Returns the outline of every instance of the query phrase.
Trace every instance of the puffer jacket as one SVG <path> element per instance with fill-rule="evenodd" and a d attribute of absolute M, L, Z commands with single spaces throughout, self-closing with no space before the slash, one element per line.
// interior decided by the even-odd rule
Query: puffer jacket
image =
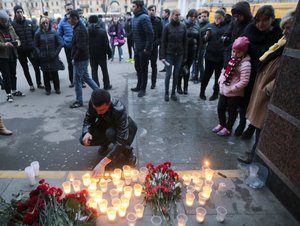
<path fill-rule="evenodd" d="M 135 13 L 135 14 L 132 20 L 132 32 L 134 44 L 134 48 L 135 52 L 143 52 L 145 49 L 148 53 L 152 51 L 152 47 L 154 34 L 150 19 L 147 13 L 147 10 L 143 7 L 142 9 Z"/>
<path fill-rule="evenodd" d="M 39 60 L 40 67 L 43 72 L 48 72 L 57 71 L 60 69 L 59 56 L 62 46 L 58 35 L 55 30 L 52 29 L 47 31 L 40 29 L 39 29 L 35 35 L 34 41 L 35 51 L 36 55 Z"/>
<path fill-rule="evenodd" d="M 0 30 L 0 59 L 10 59 L 11 54 L 12 55 L 10 51 L 11 51 L 11 48 L 13 48 L 13 53 L 15 57 L 18 57 L 17 48 L 15 47 L 11 47 L 5 46 L 5 42 L 6 42 L 4 37 L 1 31 L 2 27 Z M 20 40 L 15 31 L 12 25 L 8 25 L 7 29 L 6 27 L 8 33 L 10 34 L 12 41 Z"/>
<path fill-rule="evenodd" d="M 65 15 L 63 19 L 60 22 L 58 26 L 58 30 L 57 31 L 61 39 L 62 44 L 64 47 L 71 48 L 72 46 L 73 29 L 68 20 L 67 16 Z"/>
<path fill-rule="evenodd" d="M 164 27 L 163 32 L 161 44 L 160 54 L 159 58 L 162 59 L 166 59 L 167 54 L 168 55 L 183 55 L 184 60 L 185 59 L 187 55 L 187 34 L 186 27 L 183 23 L 179 22 L 175 22 L 173 19 L 169 24 Z"/>
<path fill-rule="evenodd" d="M 19 49 L 18 50 L 28 51 L 32 51 L 34 48 L 34 36 L 36 29 L 36 28 L 31 21 L 24 18 L 21 20 L 19 20 L 15 18 L 12 23 L 12 25 L 14 28 L 16 33 L 19 37 L 21 42 L 21 46 L 17 48 Z"/>
<path fill-rule="evenodd" d="M 248 83 L 250 78 L 251 70 L 250 56 L 248 54 L 247 56 L 243 58 L 239 64 L 235 69 L 234 74 L 231 81 L 229 85 L 225 85 L 224 82 L 226 81 L 226 77 L 224 75 L 225 69 L 223 69 L 218 81 L 219 86 L 221 94 L 228 97 L 239 96 L 244 96 L 244 90 Z"/>

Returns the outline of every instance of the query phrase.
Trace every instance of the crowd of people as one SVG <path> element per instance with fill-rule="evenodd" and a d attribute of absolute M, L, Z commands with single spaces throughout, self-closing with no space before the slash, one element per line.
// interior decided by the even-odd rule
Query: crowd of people
<path fill-rule="evenodd" d="M 98 66 L 100 65 L 103 77 L 103 89 L 109 90 L 113 87 L 110 82 L 107 64 L 107 60 L 115 61 L 116 47 L 118 50 L 119 62 L 124 61 L 123 46 L 127 41 L 129 57 L 128 62 L 133 62 L 137 77 L 137 85 L 131 88 L 131 92 L 138 92 L 137 97 L 145 97 L 147 88 L 149 61 L 151 68 L 151 89 L 155 89 L 158 70 L 156 65 L 159 58 L 165 67 L 159 72 L 165 72 L 165 101 L 178 101 L 178 95 L 188 95 L 188 88 L 190 84 L 200 84 L 199 91 L 199 99 L 206 101 L 206 89 L 211 78 L 214 74 L 213 94 L 209 97 L 209 101 L 219 100 L 217 109 L 219 120 L 219 124 L 211 130 L 219 136 L 228 136 L 232 134 L 232 128 L 239 114 L 239 124 L 233 134 L 249 139 L 256 130 L 256 139 L 252 150 L 238 159 L 245 163 L 250 163 L 253 158 L 255 149 L 263 123 L 267 104 L 271 96 L 281 55 L 290 29 L 292 25 L 295 9 L 288 11 L 281 19 L 276 19 L 274 9 L 271 5 L 262 6 L 255 15 L 251 15 L 250 4 L 246 1 L 241 1 L 233 5 L 230 16 L 222 7 L 214 13 L 214 21 L 209 21 L 209 11 L 199 12 L 195 9 L 190 9 L 184 19 L 179 9 L 170 10 L 164 9 L 162 18 L 157 16 L 157 7 L 153 4 L 146 8 L 143 1 L 136 0 L 132 2 L 132 13 L 127 11 L 124 21 L 114 16 L 108 26 L 102 21 L 101 17 L 93 16 L 85 20 L 80 10 L 75 10 L 71 2 L 65 5 L 66 14 L 60 21 L 57 27 L 51 25 L 51 19 L 45 16 L 41 16 L 39 27 L 35 27 L 33 23 L 23 16 L 24 12 L 23 8 L 18 5 L 14 7 L 14 18 L 11 22 L 5 10 L 0 10 L 0 71 L 2 75 L 0 82 L 7 95 L 7 102 L 13 102 L 15 97 L 24 95 L 17 87 L 16 64 L 18 58 L 29 86 L 30 92 L 36 90 L 28 68 L 28 60 L 32 63 L 35 73 L 37 88 L 45 89 L 47 95 L 51 94 L 51 80 L 57 95 L 61 93 L 58 71 L 66 69 L 59 57 L 60 52 L 63 47 L 67 60 L 67 67 L 70 83 L 69 87 L 75 87 L 76 101 L 69 106 L 75 108 L 83 106 L 82 89 L 86 84 L 92 89 L 97 91 L 100 87 L 98 76 Z M 245 131 L 247 118 L 251 123 Z M 88 72 L 89 62 L 91 67 L 92 77 Z M 44 86 L 42 83 L 40 69 L 43 73 Z M 172 80 L 171 93 L 169 89 L 171 76 Z M 0 126 L 4 126 L 0 117 Z"/>

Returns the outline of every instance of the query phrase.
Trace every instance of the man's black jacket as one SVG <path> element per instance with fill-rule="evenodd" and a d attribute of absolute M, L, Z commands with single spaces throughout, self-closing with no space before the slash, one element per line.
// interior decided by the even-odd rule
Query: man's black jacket
<path fill-rule="evenodd" d="M 75 62 L 77 61 L 81 61 L 88 60 L 89 58 L 89 46 L 88 33 L 86 28 L 84 24 L 80 21 L 74 26 L 73 31 L 72 46 L 71 57 Z"/>

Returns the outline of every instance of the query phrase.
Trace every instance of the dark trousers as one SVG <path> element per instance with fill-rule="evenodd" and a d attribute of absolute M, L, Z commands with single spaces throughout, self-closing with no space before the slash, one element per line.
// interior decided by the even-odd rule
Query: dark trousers
<path fill-rule="evenodd" d="M 172 74 L 172 68 L 174 65 L 173 72 L 173 80 L 171 94 L 175 95 L 175 91 L 177 86 L 179 73 L 183 58 L 183 55 L 167 55 L 166 57 L 166 61 L 171 65 L 167 66 L 166 67 L 165 86 L 165 94 L 169 94 L 169 85 Z"/>
<path fill-rule="evenodd" d="M 54 89 L 57 91 L 61 90 L 60 89 L 60 83 L 58 73 L 57 71 L 54 71 L 50 72 L 43 72 L 43 74 L 45 89 L 48 93 L 49 92 L 51 91 L 51 87 L 50 82 L 52 80 L 54 85 Z"/>
<path fill-rule="evenodd" d="M 151 79 L 151 83 L 152 85 L 156 85 L 157 75 L 157 67 L 158 51 L 158 46 L 154 46 L 150 57 L 150 61 L 152 70 Z"/>
<path fill-rule="evenodd" d="M 233 126 L 237 116 L 237 110 L 240 104 L 242 97 L 238 96 L 231 97 L 227 97 L 223 95 L 220 95 L 218 103 L 217 112 L 218 110 L 219 124 L 224 127 L 225 127 L 229 130 L 231 130 Z M 226 120 L 226 111 L 228 111 L 228 120 Z"/>
<path fill-rule="evenodd" d="M 190 69 L 195 57 L 195 55 L 194 51 L 190 50 L 192 51 L 188 51 L 188 54 L 187 59 L 181 66 L 181 67 L 178 79 L 178 87 L 182 88 L 181 87 L 181 82 L 183 78 L 184 81 L 184 91 L 187 91 L 188 89 L 188 83 L 190 75 Z M 184 71 L 184 67 L 186 69 L 187 71 Z"/>
<path fill-rule="evenodd" d="M 148 76 L 148 72 L 149 56 L 143 52 L 138 52 L 140 53 L 135 53 L 135 69 L 137 73 L 137 87 L 139 90 L 146 91 Z"/>
<path fill-rule="evenodd" d="M 211 77 L 213 74 L 214 72 L 215 79 L 214 88 L 214 93 L 218 93 L 219 91 L 218 79 L 219 79 L 223 66 L 223 62 L 215 62 L 205 59 L 205 70 L 203 79 L 201 83 L 201 93 L 203 93 L 204 95 L 207 86 Z"/>
<path fill-rule="evenodd" d="M 204 76 L 204 65 L 203 63 L 205 50 L 201 49 L 199 53 L 199 56 L 197 60 L 195 58 L 195 60 L 192 67 L 192 75 L 194 80 L 198 80 L 199 79 L 198 76 L 200 70 L 200 81 L 202 81 Z"/>
<path fill-rule="evenodd" d="M 132 59 L 132 50 L 134 50 L 134 44 L 132 39 L 127 39 L 127 46 L 128 48 L 129 58 Z"/>
<path fill-rule="evenodd" d="M 4 88 L 7 94 L 10 94 L 12 90 L 16 90 L 17 77 L 16 76 L 16 60 L 12 61 L 8 61 L 4 60 L 6 61 L 0 61 L 0 71 L 2 74 Z"/>
<path fill-rule="evenodd" d="M 69 80 L 72 85 L 73 83 L 73 66 L 71 56 L 71 48 L 65 47 L 64 48 L 66 57 L 68 66 Z"/>
<path fill-rule="evenodd" d="M 28 51 L 20 50 L 18 51 L 19 61 L 23 69 L 24 74 L 29 86 L 33 86 L 33 84 L 30 73 L 29 74 L 28 62 L 27 58 L 32 63 L 35 73 L 36 79 L 36 83 L 37 85 L 41 85 L 41 75 L 37 60 L 33 58 L 32 53 L 32 51 Z"/>
<path fill-rule="evenodd" d="M 110 86 L 110 82 L 107 65 L 107 61 L 106 58 L 102 59 L 98 59 L 90 58 L 90 63 L 92 75 L 92 78 L 96 83 L 100 88 L 100 86 L 98 78 L 98 66 L 100 65 L 103 77 L 103 80 L 104 88 L 108 88 Z"/>

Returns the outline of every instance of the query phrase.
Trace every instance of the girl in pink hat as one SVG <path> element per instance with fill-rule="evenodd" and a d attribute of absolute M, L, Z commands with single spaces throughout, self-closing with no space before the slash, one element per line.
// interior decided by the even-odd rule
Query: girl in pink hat
<path fill-rule="evenodd" d="M 249 41 L 247 37 L 238 37 L 234 42 L 232 48 L 232 53 L 231 58 L 225 70 L 224 68 L 218 81 L 220 92 L 220 94 L 217 111 L 218 109 L 219 124 L 211 130 L 215 133 L 220 136 L 230 136 L 232 127 L 236 119 L 238 107 L 244 95 L 244 88 L 248 85 L 251 69 L 250 56 L 247 54 L 248 50 Z M 228 119 L 226 119 L 226 110 L 228 113 Z"/>

